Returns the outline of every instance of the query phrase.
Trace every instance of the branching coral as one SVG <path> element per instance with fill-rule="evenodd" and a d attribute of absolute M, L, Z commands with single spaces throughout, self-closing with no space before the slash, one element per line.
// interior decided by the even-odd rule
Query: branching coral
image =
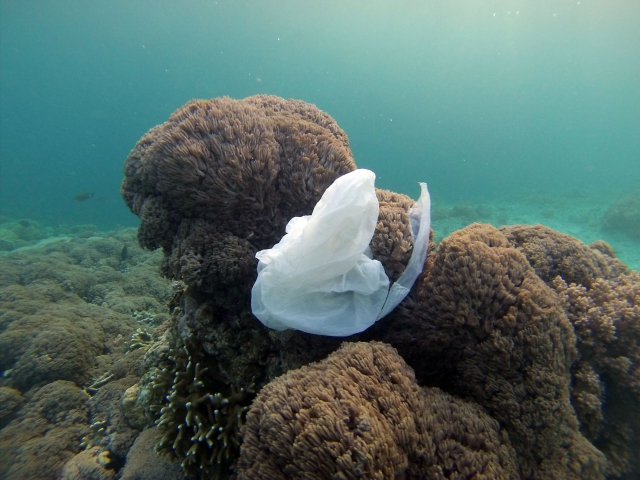
<path fill-rule="evenodd" d="M 323 361 L 287 373 L 264 387 L 251 407 L 243 433 L 244 440 L 238 465 L 239 479 L 298 479 L 319 480 L 331 478 L 403 479 L 446 478 L 508 479 L 516 477 L 517 467 L 514 453 L 503 430 L 478 407 L 445 394 L 437 389 L 422 390 L 416 384 L 411 370 L 391 347 L 381 342 L 346 344 Z"/>
<path fill-rule="evenodd" d="M 632 471 L 638 471 L 640 463 L 633 451 L 640 443 L 640 343 L 640 276 L 635 272 L 612 279 L 596 279 L 589 288 L 574 283 L 569 285 L 557 276 L 553 283 L 555 288 L 563 297 L 569 320 L 574 326 L 578 341 L 579 358 L 573 370 L 572 398 L 585 435 L 609 457 L 608 475 L 617 477 Z"/>
<path fill-rule="evenodd" d="M 128 349 L 130 351 L 135 350 L 141 348 L 146 350 L 152 345 L 153 341 L 153 335 L 149 333 L 146 329 L 138 328 L 132 336 Z"/>
<path fill-rule="evenodd" d="M 168 385 L 168 376 L 172 376 L 171 387 L 166 397 L 166 405 L 155 408 L 160 411 L 160 417 L 157 423 L 162 437 L 157 447 L 157 451 L 179 460 L 185 472 L 189 474 L 199 474 L 206 478 L 222 478 L 237 457 L 240 445 L 239 430 L 243 423 L 245 414 L 254 396 L 252 388 L 240 388 L 226 381 L 219 373 L 215 361 L 204 357 L 187 341 L 183 347 L 172 350 L 169 358 L 174 364 L 172 370 L 167 370 L 157 377 L 156 388 L 163 389 Z"/>

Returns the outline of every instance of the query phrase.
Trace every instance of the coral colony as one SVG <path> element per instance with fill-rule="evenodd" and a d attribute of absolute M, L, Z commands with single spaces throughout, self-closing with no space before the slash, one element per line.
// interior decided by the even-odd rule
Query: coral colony
<path fill-rule="evenodd" d="M 257 278 L 257 253 L 281 241 L 290 218 L 308 215 L 334 180 L 357 169 L 346 134 L 329 115 L 302 101 L 261 95 L 239 100 L 219 98 L 189 102 L 143 136 L 127 157 L 121 191 L 126 204 L 141 220 L 136 243 L 131 230 L 100 236 L 94 231 L 70 232 L 57 243 L 0 257 L 0 428 L 0 477 L 8 479 L 207 479 L 447 478 L 538 479 L 637 479 L 640 469 L 640 277 L 618 260 L 604 241 L 588 245 L 544 226 L 472 224 L 449 235 L 436 246 L 431 231 L 426 261 L 404 301 L 362 333 L 343 338 L 267 328 L 251 313 L 251 290 Z M 405 195 L 374 189 L 380 212 L 366 253 L 381 264 L 390 283 L 403 276 L 414 250 L 411 210 L 415 201 Z M 614 211 L 608 213 L 609 228 L 618 228 L 622 218 Z"/>

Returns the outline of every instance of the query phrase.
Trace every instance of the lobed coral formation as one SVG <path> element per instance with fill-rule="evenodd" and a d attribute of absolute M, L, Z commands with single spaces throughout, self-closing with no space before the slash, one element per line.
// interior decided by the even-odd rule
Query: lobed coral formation
<path fill-rule="evenodd" d="M 252 405 L 243 432 L 244 439 L 238 466 L 238 479 L 297 479 L 362 478 L 377 479 L 514 478 L 517 470 L 514 452 L 499 425 L 477 406 L 452 397 L 436 389 L 420 389 L 415 382 L 412 371 L 392 347 L 378 342 L 345 344 L 323 361 L 287 373 L 265 386 Z"/>
<path fill-rule="evenodd" d="M 525 257 L 502 232 L 488 225 L 474 224 L 449 236 L 436 249 L 424 274 L 415 287 L 415 308 L 410 316 L 396 315 L 386 326 L 386 331 L 377 333 L 393 344 L 415 369 L 419 378 L 426 383 L 474 400 L 505 428 L 516 452 L 521 476 L 528 478 L 603 478 L 606 462 L 604 456 L 580 434 L 578 421 L 570 401 L 570 368 L 577 355 L 573 329 L 564 312 L 562 303 L 555 293 L 537 276 Z"/>
<path fill-rule="evenodd" d="M 640 276 L 636 272 L 611 279 L 596 279 L 589 288 L 573 283 L 569 285 L 559 276 L 553 281 L 554 286 L 564 300 L 568 317 L 575 329 L 578 341 L 579 358 L 573 368 L 572 402 L 575 407 L 585 435 L 601 450 L 606 454 L 609 461 L 607 473 L 611 477 L 622 477 L 627 471 L 640 471 L 640 462 L 636 454 L 640 441 L 640 359 Z"/>
<path fill-rule="evenodd" d="M 385 268 L 385 272 L 392 282 L 398 279 L 403 272 L 411 256 L 413 249 L 413 241 L 408 210 L 415 202 L 408 196 L 385 190 L 376 189 L 376 193 L 379 203 L 379 213 L 378 220 L 370 246 L 375 258 L 381 262 Z"/>
<path fill-rule="evenodd" d="M 116 471 L 112 468 L 108 468 L 111 462 L 107 452 L 96 446 L 83 451 L 77 454 L 64 465 L 61 476 L 62 480 L 111 480 L 115 478 Z"/>
<path fill-rule="evenodd" d="M 19 412 L 16 418 L 0 431 L 0 478 L 12 480 L 60 478 L 63 464 L 80 451 L 79 443 L 88 423 L 88 395 L 71 382 L 59 380 L 50 383 L 37 390 Z"/>
<path fill-rule="evenodd" d="M 610 255 L 602 252 L 603 244 L 597 244 L 592 248 L 569 235 L 558 232 L 542 225 L 515 225 L 500 227 L 500 232 L 508 238 L 509 243 L 523 253 L 535 271 L 536 275 L 549 285 L 557 276 L 561 276 L 566 282 L 580 284 L 588 287 L 597 279 L 611 279 L 628 272 L 628 268 L 621 261 Z"/>
<path fill-rule="evenodd" d="M 138 143 L 125 162 L 125 176 L 121 191 L 127 205 L 142 221 L 137 237 L 141 245 L 150 249 L 162 248 L 165 254 L 161 271 L 167 277 L 182 280 L 192 288 L 208 293 L 218 293 L 231 304 L 247 292 L 255 276 L 256 262 L 254 255 L 259 250 L 270 247 L 282 237 L 285 225 L 291 217 L 310 213 L 324 191 L 337 177 L 355 169 L 346 135 L 328 115 L 304 102 L 263 95 L 240 100 L 222 98 L 189 102 L 172 114 L 167 122 L 149 131 Z"/>
<path fill-rule="evenodd" d="M 254 397 L 252 387 L 238 388 L 221 376 L 214 358 L 207 358 L 199 353 L 186 341 L 184 346 L 171 351 L 169 358 L 174 364 L 172 370 L 166 370 L 156 378 L 155 387 L 165 391 L 167 383 L 172 383 L 164 406 L 155 408 L 160 411 L 160 417 L 157 423 L 161 436 L 156 450 L 160 453 L 166 454 L 172 459 L 178 459 L 185 472 L 192 475 L 197 473 L 207 478 L 223 479 L 238 454 L 240 444 L 239 430 L 243 423 L 245 414 Z"/>
<path fill-rule="evenodd" d="M 0 257 L 0 368 L 4 374 L 0 377 L 0 431 L 3 478 L 29 478 L 34 480 L 59 478 L 64 463 L 80 450 L 83 436 L 98 448 L 102 459 L 109 456 L 112 470 L 121 463 L 139 431 L 131 428 L 119 411 L 122 393 L 140 377 L 143 348 L 127 353 L 125 339 L 130 337 L 139 324 L 130 312 L 141 310 L 153 312 L 156 322 L 168 317 L 163 304 L 171 294 L 170 283 L 157 275 L 159 255 L 146 252 L 135 246 L 135 231 L 131 229 L 100 236 L 93 231 L 47 242 Z M 40 395 L 54 398 L 41 414 L 34 415 L 34 403 Z M 91 436 L 91 426 L 94 422 L 96 431 L 103 427 L 105 433 Z M 92 461 L 86 456 L 79 459 L 81 465 L 87 466 Z M 123 245 L 128 245 L 126 257 L 122 257 Z M 69 399 L 82 400 L 82 408 Z"/>

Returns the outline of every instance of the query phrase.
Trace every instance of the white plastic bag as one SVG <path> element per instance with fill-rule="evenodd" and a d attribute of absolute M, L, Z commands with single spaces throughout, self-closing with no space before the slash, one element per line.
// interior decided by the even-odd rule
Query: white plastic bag
<path fill-rule="evenodd" d="M 423 268 L 427 256 L 428 250 L 431 217 L 430 216 L 430 196 L 427 188 L 427 184 L 420 182 L 421 195 L 418 201 L 409 210 L 409 214 L 411 225 L 411 229 L 413 240 L 413 251 L 409 261 L 403 273 L 391 287 L 386 301 L 378 319 L 382 318 L 392 311 L 406 296 L 409 292 Z"/>
<path fill-rule="evenodd" d="M 329 336 L 348 336 L 363 331 L 395 308 L 408 293 L 423 267 L 426 258 L 430 228 L 430 200 L 426 184 L 421 183 L 421 198 L 409 211 L 414 246 L 412 255 L 402 276 L 389 288 L 389 280 L 381 263 L 373 259 L 369 247 L 378 218 L 379 206 L 374 187 L 375 174 L 369 170 L 359 169 L 338 178 L 325 192 L 310 216 L 295 217 L 286 225 L 286 235 L 273 248 L 258 252 L 258 277 L 252 291 L 252 312 L 264 325 L 277 330 L 295 329 L 310 333 Z"/>
<path fill-rule="evenodd" d="M 380 262 L 372 259 L 368 248 L 378 219 L 379 206 L 374 187 L 375 174 L 368 170 L 358 169 L 337 179 L 325 192 L 310 216 L 295 217 L 287 224 L 285 237 L 271 249 L 258 252 L 258 278 L 252 290 L 252 311 L 266 326 L 279 330 L 291 328 L 310 333 L 331 336 L 346 336 L 363 331 L 376 321 L 387 297 L 389 281 Z"/>

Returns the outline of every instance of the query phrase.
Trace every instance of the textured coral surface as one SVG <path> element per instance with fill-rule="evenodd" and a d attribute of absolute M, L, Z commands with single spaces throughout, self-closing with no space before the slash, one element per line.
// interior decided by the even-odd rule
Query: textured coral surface
<path fill-rule="evenodd" d="M 302 479 L 357 478 L 379 479 L 514 478 L 517 470 L 514 452 L 499 425 L 478 407 L 445 394 L 436 389 L 422 390 L 415 382 L 413 373 L 393 348 L 378 342 L 346 344 L 323 361 L 287 373 L 264 387 L 248 413 L 239 465 L 239 479 Z"/>
<path fill-rule="evenodd" d="M 189 102 L 139 141 L 126 161 L 121 193 L 130 209 L 142 219 L 136 239 L 146 249 L 162 248 L 162 252 L 142 252 L 131 230 L 101 234 L 93 227 L 47 229 L 27 220 L 11 222 L 0 248 L 13 251 L 0 260 L 0 479 L 51 479 L 184 478 L 186 474 L 201 478 L 422 478 L 637 479 L 640 442 L 640 278 L 615 257 L 612 248 L 601 240 L 590 245 L 541 225 L 471 225 L 446 237 L 437 248 L 432 242 L 422 274 L 407 298 L 390 314 L 340 348 L 342 340 L 294 331 L 272 332 L 251 315 L 248 294 L 255 277 L 255 252 L 278 242 L 290 217 L 309 213 L 331 181 L 355 168 L 347 137 L 331 117 L 308 103 L 261 95 L 237 101 L 226 98 Z M 407 210 L 414 202 L 407 196 L 377 189 L 380 213 L 370 248 L 392 280 L 402 274 L 413 249 Z M 449 213 L 472 219 L 463 207 Z M 246 418 L 243 443 L 238 433 Z"/>
<path fill-rule="evenodd" d="M 583 437 L 570 398 L 570 368 L 577 355 L 575 335 L 559 297 L 536 274 L 524 255 L 510 244 L 507 237 L 490 225 L 474 224 L 451 235 L 441 243 L 431 257 L 429 267 L 415 288 L 416 306 L 411 314 L 394 316 L 387 325 L 388 332 L 379 334 L 395 346 L 416 370 L 418 378 L 427 384 L 436 384 L 448 391 L 476 401 L 504 426 L 517 453 L 521 474 L 528 478 L 602 478 L 606 462 L 604 456 Z"/>
<path fill-rule="evenodd" d="M 0 369 L 3 373 L 0 379 L 0 479 L 60 479 L 64 464 L 84 448 L 93 449 L 95 456 L 86 453 L 66 470 L 70 478 L 112 478 L 140 431 L 130 426 L 120 409 L 121 398 L 128 387 L 136 383 L 142 373 L 142 364 L 145 348 L 134 348 L 136 330 L 150 331 L 169 318 L 164 304 L 171 294 L 169 282 L 158 275 L 159 255 L 142 251 L 136 244 L 135 231 L 131 229 L 101 235 L 92 230 L 90 235 L 69 235 L 0 257 Z"/>
<path fill-rule="evenodd" d="M 246 294 L 256 275 L 255 252 L 273 246 L 284 234 L 284 227 L 291 217 L 309 214 L 324 191 L 337 177 L 355 169 L 347 137 L 330 116 L 308 103 L 263 95 L 240 100 L 221 98 L 189 102 L 172 114 L 167 122 L 151 130 L 140 140 L 127 159 L 121 192 L 128 206 L 142 221 L 138 234 L 141 245 L 151 249 L 162 247 L 165 253 L 162 270 L 166 277 L 184 280 L 190 286 L 207 293 L 219 293 L 230 304 L 236 295 Z"/>
<path fill-rule="evenodd" d="M 640 471 L 640 461 L 637 454 L 640 443 L 640 277 L 637 272 L 612 279 L 596 279 L 589 288 L 574 283 L 569 285 L 559 276 L 554 281 L 555 288 L 563 297 L 569 320 L 574 326 L 578 341 L 579 358 L 573 368 L 572 400 L 586 436 L 607 455 L 609 460 L 608 473 L 612 476 L 619 476 L 627 471 Z"/>

